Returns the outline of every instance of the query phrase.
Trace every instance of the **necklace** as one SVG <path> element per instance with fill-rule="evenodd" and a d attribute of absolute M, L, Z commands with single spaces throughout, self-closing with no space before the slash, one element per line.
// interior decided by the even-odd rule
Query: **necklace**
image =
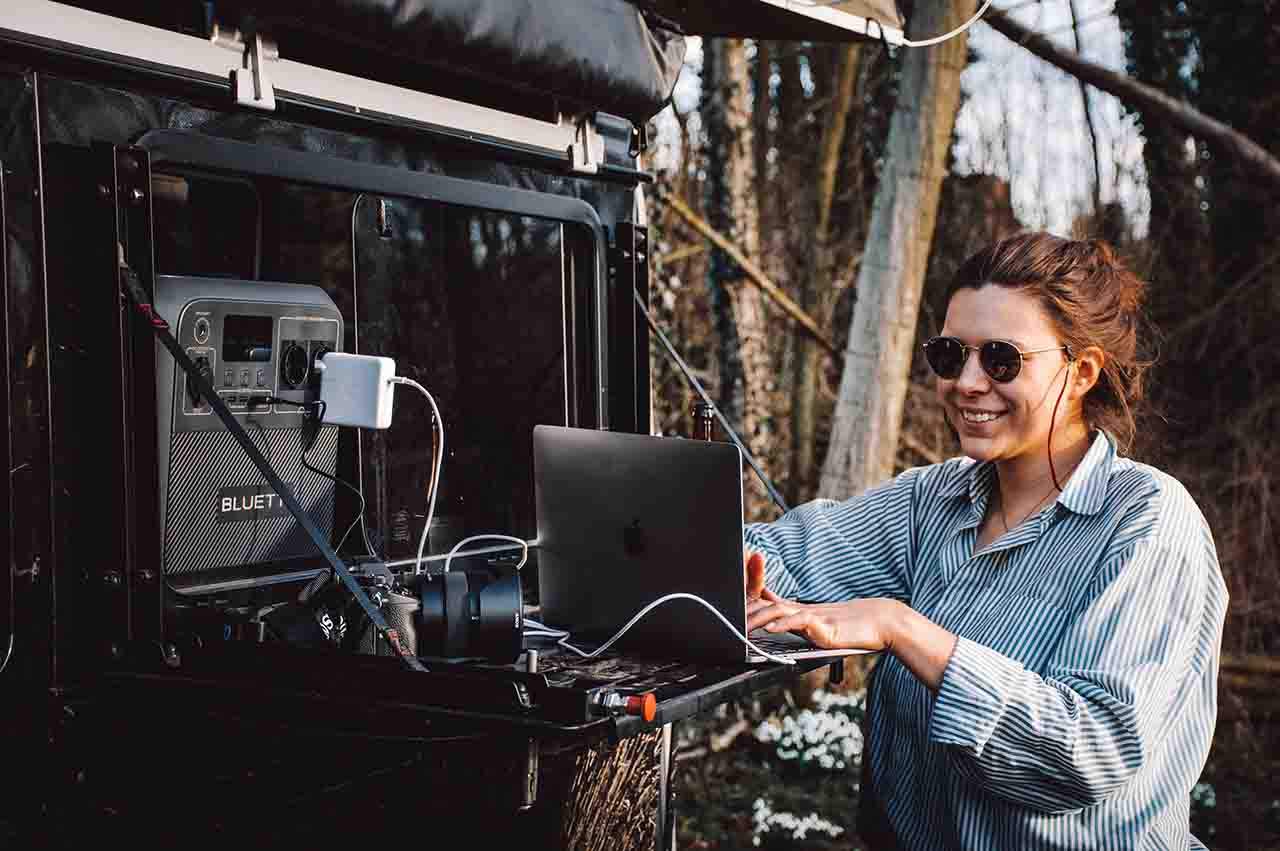
<path fill-rule="evenodd" d="M 1046 500 L 1054 491 L 1057 487 L 1051 485 L 1050 490 L 1043 495 L 1014 525 L 1019 525 L 1034 513 Z M 1010 527 L 1007 521 L 1004 504 L 1003 492 L 1001 492 L 999 500 L 999 511 L 1002 524 L 1006 533 L 1010 531 Z"/>
<path fill-rule="evenodd" d="M 1035 511 L 1041 507 L 1057 487 L 1056 481 L 1050 488 L 1013 526 L 1019 525 L 1031 516 Z M 1002 525 L 1006 534 L 1011 528 L 1007 521 L 1004 504 L 1003 488 L 1000 489 L 998 508 Z M 1062 479 L 1068 480 L 1083 459 L 1082 457 L 1073 464 Z"/>

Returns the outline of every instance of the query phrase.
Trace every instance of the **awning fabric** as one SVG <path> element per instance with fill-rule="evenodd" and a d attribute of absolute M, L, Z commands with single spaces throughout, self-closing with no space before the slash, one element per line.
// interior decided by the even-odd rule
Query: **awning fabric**
<path fill-rule="evenodd" d="M 881 28 L 901 31 L 904 23 L 894 0 L 632 0 L 690 35 L 839 42 L 881 37 Z"/>
<path fill-rule="evenodd" d="M 684 60 L 684 38 L 679 33 L 649 24 L 650 16 L 628 0 L 219 0 L 210 4 L 164 0 L 69 0 L 74 5 L 168 29 L 191 32 L 216 21 L 238 27 L 249 21 L 278 41 L 281 56 L 345 73 L 439 93 L 447 76 L 449 96 L 466 97 L 468 78 L 490 93 L 500 90 L 554 97 L 566 111 L 604 111 L 639 122 L 654 116 L 667 103 Z"/>

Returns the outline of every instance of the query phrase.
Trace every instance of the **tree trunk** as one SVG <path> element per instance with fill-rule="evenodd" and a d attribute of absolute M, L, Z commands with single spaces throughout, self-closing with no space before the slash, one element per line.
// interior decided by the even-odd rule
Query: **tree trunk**
<path fill-rule="evenodd" d="M 708 180 L 713 198 L 707 214 L 714 228 L 728 236 L 754 264 L 758 262 L 760 241 L 751 110 L 751 73 L 742 40 L 716 39 L 706 41 L 704 73 L 704 118 L 709 146 Z M 775 389 L 768 347 L 766 312 L 761 292 L 746 281 L 746 273 L 719 250 L 712 265 L 711 286 L 721 337 L 721 403 L 731 421 L 741 426 L 743 440 L 766 472 L 772 447 L 771 396 Z"/>
<path fill-rule="evenodd" d="M 960 97 L 960 74 L 965 64 L 967 39 L 963 34 L 933 47 L 908 50 L 904 56 L 900 94 L 893 116 L 884 168 L 880 177 L 866 247 L 859 271 L 855 305 L 831 437 L 819 490 L 821 495 L 838 498 L 857 493 L 891 475 L 899 436 L 920 299 L 951 138 Z M 918 34 L 946 32 L 963 23 L 975 12 L 976 0 L 926 0 L 915 5 L 911 29 Z"/>
<path fill-rule="evenodd" d="M 704 45 L 702 74 L 703 80 L 702 121 L 706 138 L 706 155 L 707 189 L 706 214 L 711 226 L 733 239 L 736 233 L 730 208 L 734 195 L 730 184 L 731 172 L 727 161 L 732 155 L 734 140 L 730 132 L 728 113 L 733 92 L 726 63 L 731 46 L 723 40 L 708 40 Z M 722 251 L 714 251 L 708 269 L 709 298 L 716 341 L 716 369 L 718 405 L 735 428 L 740 428 L 742 419 L 742 369 L 738 341 L 738 332 L 726 284 L 736 266 Z"/>
<path fill-rule="evenodd" d="M 849 113 L 853 105 L 855 85 L 861 65 L 861 45 L 854 43 L 843 48 L 832 99 L 827 109 L 819 151 L 816 223 L 811 250 L 802 255 L 802 267 L 797 289 L 798 300 L 802 309 L 812 315 L 815 305 L 834 301 L 823 297 L 831 287 L 835 271 L 830 222 L 837 177 Z M 803 336 L 796 335 L 797 352 L 792 365 L 791 446 L 788 498 L 794 504 L 808 497 L 812 490 L 816 462 L 815 455 L 816 410 L 818 379 L 824 353 Z M 819 318 L 825 322 L 829 317 L 820 311 Z"/>
<path fill-rule="evenodd" d="M 784 285 L 787 268 L 785 246 L 778 243 L 776 238 L 779 222 L 783 219 L 778 193 L 772 191 L 773 184 L 769 159 L 770 150 L 774 147 L 778 125 L 773 121 L 774 105 L 771 89 L 774 59 L 774 42 L 758 39 L 754 41 L 755 49 L 752 89 L 752 136 L 758 216 L 759 238 L 763 268 L 770 279 Z"/>

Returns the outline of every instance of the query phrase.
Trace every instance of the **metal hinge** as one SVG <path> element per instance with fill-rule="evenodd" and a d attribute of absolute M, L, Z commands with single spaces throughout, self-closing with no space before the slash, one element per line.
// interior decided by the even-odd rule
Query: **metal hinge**
<path fill-rule="evenodd" d="M 212 44 L 241 53 L 241 65 L 230 69 L 231 93 L 237 104 L 273 112 L 276 107 L 274 90 L 267 72 L 267 63 L 278 60 L 279 56 L 278 46 L 274 41 L 255 32 L 243 33 L 238 29 L 231 29 L 214 22 L 210 38 Z"/>
<path fill-rule="evenodd" d="M 585 115 L 576 120 L 573 141 L 568 151 L 572 169 L 578 172 L 597 173 L 604 160 L 604 139 L 596 130 L 593 116 Z"/>

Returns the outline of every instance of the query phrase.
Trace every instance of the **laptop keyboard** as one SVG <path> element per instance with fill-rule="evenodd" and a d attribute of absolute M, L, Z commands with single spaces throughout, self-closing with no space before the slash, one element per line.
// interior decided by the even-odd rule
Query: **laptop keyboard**
<path fill-rule="evenodd" d="M 765 652 L 774 653 L 783 653 L 809 649 L 814 649 L 814 645 L 807 639 L 792 633 L 771 633 L 761 629 L 755 629 L 747 636 L 754 645 Z"/>

